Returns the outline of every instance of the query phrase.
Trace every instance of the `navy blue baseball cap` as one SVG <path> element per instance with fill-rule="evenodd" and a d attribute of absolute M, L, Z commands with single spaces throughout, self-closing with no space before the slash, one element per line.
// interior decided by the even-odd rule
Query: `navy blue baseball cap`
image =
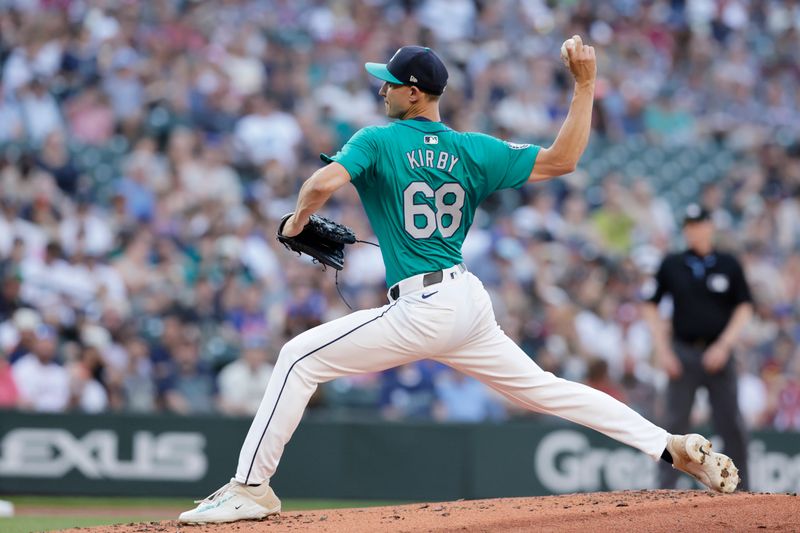
<path fill-rule="evenodd" d="M 448 78 L 447 68 L 433 50 L 427 47 L 415 46 L 406 46 L 397 50 L 388 63 L 384 64 L 371 62 L 365 63 L 365 68 L 368 73 L 379 79 L 393 84 L 415 86 L 429 94 L 440 95 L 444 92 Z"/>

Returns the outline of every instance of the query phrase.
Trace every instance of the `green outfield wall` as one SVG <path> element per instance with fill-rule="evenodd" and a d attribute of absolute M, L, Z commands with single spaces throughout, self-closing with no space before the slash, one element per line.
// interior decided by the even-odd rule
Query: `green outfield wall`
<path fill-rule="evenodd" d="M 288 447 L 272 485 L 282 497 L 411 500 L 440 500 L 650 488 L 657 487 L 657 464 L 643 454 L 584 428 L 550 418 L 501 424 L 460 425 L 413 423 L 303 421 Z M 249 419 L 121 415 L 52 415 L 0 412 L 0 494 L 62 494 L 146 496 L 205 496 L 227 481 L 235 471 L 239 448 L 250 423 Z M 750 436 L 751 491 L 800 492 L 800 434 L 763 431 Z"/>

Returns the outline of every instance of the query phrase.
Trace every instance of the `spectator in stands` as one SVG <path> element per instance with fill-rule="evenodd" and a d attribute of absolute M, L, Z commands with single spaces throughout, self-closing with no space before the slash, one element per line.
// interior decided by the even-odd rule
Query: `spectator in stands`
<path fill-rule="evenodd" d="M 577 313 L 575 317 L 575 329 L 581 344 L 583 353 L 593 358 L 599 358 L 606 362 L 606 372 L 611 367 L 613 375 L 618 378 L 622 375 L 623 361 L 627 347 L 625 346 L 622 329 L 614 316 L 619 305 L 617 298 L 609 294 L 604 294 L 593 309 L 585 309 Z"/>
<path fill-rule="evenodd" d="M 23 118 L 28 139 L 36 146 L 41 146 L 48 135 L 53 132 L 64 133 L 63 121 L 57 101 L 48 90 L 46 80 L 36 77 L 20 93 L 20 102 L 21 114 Z"/>
<path fill-rule="evenodd" d="M 634 225 L 634 220 L 627 209 L 631 204 L 627 190 L 622 186 L 619 176 L 611 175 L 604 180 L 603 189 L 604 190 L 602 207 L 595 212 L 592 218 L 594 228 L 601 240 L 602 246 L 617 256 L 629 252 L 631 247 Z"/>
<path fill-rule="evenodd" d="M 139 73 L 139 56 L 133 48 L 122 47 L 114 50 L 109 72 L 104 76 L 103 88 L 110 101 L 114 115 L 118 121 L 129 126 L 133 126 L 140 120 L 145 97 L 145 91 Z"/>
<path fill-rule="evenodd" d="M 249 286 L 242 287 L 236 299 L 241 301 L 241 305 L 229 310 L 227 314 L 226 319 L 244 341 L 252 340 L 255 342 L 263 341 L 269 334 L 269 327 L 264 310 L 264 296 L 261 288 L 256 283 Z"/>
<path fill-rule="evenodd" d="M 302 133 L 296 120 L 292 115 L 278 110 L 274 100 L 260 96 L 253 96 L 248 100 L 249 112 L 242 117 L 236 125 L 234 133 L 234 140 L 244 162 L 257 166 L 261 166 L 273 159 L 279 161 L 283 166 L 290 168 L 294 167 L 296 160 L 295 150 L 298 146 L 302 138 Z"/>
<path fill-rule="evenodd" d="M 31 182 L 29 192 L 30 196 L 21 211 L 22 217 L 42 230 L 48 239 L 53 240 L 57 238 L 57 228 L 66 204 L 51 174 L 40 169 L 33 169 L 29 174 Z"/>
<path fill-rule="evenodd" d="M 725 198 L 724 192 L 718 183 L 711 183 L 703 186 L 700 204 L 711 213 L 712 220 L 716 228 L 721 231 L 728 231 L 732 229 L 734 224 L 734 220 L 732 215 L 726 207 L 724 202 Z"/>
<path fill-rule="evenodd" d="M 174 362 L 178 348 L 184 341 L 186 334 L 186 328 L 179 314 L 175 310 L 166 311 L 162 316 L 157 316 L 158 309 L 154 309 L 150 312 L 154 314 L 152 318 L 155 337 L 151 343 L 149 356 L 153 366 L 152 375 L 160 392 L 169 378 L 174 374 Z M 150 305 L 158 305 L 158 302 L 154 300 Z"/>
<path fill-rule="evenodd" d="M 383 416 L 390 420 L 415 419 L 431 419 L 433 415 L 432 409 L 435 396 L 434 378 L 439 365 L 430 361 L 420 361 L 395 368 L 385 372 L 381 393 L 380 404 Z"/>
<path fill-rule="evenodd" d="M 223 368 L 219 375 L 218 380 L 220 410 L 225 414 L 236 416 L 254 415 L 257 411 L 274 367 L 273 363 L 268 360 L 267 347 L 265 342 L 256 338 L 252 338 L 245 341 L 241 357 Z"/>
<path fill-rule="evenodd" d="M 19 237 L 15 235 L 14 220 L 16 214 L 13 205 L 13 200 L 10 198 L 0 199 L 0 265 L 5 273 L 12 267 L 10 256 L 14 247 L 19 246 L 24 247 L 24 241 Z M 24 259 L 24 257 L 18 260 Z"/>
<path fill-rule="evenodd" d="M 83 346 L 78 360 L 70 362 L 66 368 L 69 378 L 69 389 L 70 393 L 69 408 L 89 413 L 98 413 L 106 410 L 108 403 L 108 397 L 105 387 L 99 382 L 98 377 L 103 377 L 103 371 L 104 365 L 97 350 L 93 347 Z"/>
<path fill-rule="evenodd" d="M 143 413 L 152 412 L 156 406 L 156 391 L 153 374 L 153 365 L 151 361 L 149 348 L 146 343 L 139 339 L 133 338 L 126 343 L 126 349 L 128 356 L 128 364 L 120 380 L 120 384 L 122 396 L 120 408 L 127 411 Z"/>
<path fill-rule="evenodd" d="M 633 179 L 631 190 L 632 196 L 632 215 L 635 220 L 634 239 L 638 243 L 651 243 L 661 248 L 665 247 L 676 230 L 675 220 L 668 202 L 664 199 L 653 194 L 650 182 L 651 178 L 638 176 Z"/>
<path fill-rule="evenodd" d="M 295 284 L 294 289 L 288 300 L 286 308 L 285 335 L 290 337 L 322 323 L 327 304 L 326 299 L 313 280 L 309 279 Z"/>
<path fill-rule="evenodd" d="M 24 299 L 39 309 L 43 309 L 50 305 L 56 307 L 62 303 L 62 299 L 66 295 L 73 280 L 70 264 L 63 257 L 60 245 L 56 242 L 50 242 L 46 247 L 43 259 L 30 256 L 23 262 L 20 269 L 23 282 L 21 289 L 21 294 Z"/>
<path fill-rule="evenodd" d="M 1 80 L 0 82 L 0 143 L 4 143 L 21 139 L 24 134 L 24 130 L 21 112 L 18 104 L 13 100 L 4 96 L 5 90 Z"/>
<path fill-rule="evenodd" d="M 585 382 L 589 386 L 601 391 L 624 403 L 628 403 L 624 393 L 621 389 L 610 377 L 608 363 L 602 359 L 592 359 L 588 365 L 587 374 Z"/>
<path fill-rule="evenodd" d="M 37 166 L 55 178 L 56 184 L 63 193 L 71 197 L 75 196 L 79 189 L 80 172 L 67 149 L 65 136 L 63 132 L 56 130 L 48 133 L 44 139 L 43 145 L 36 161 Z"/>
<path fill-rule="evenodd" d="M 644 417 L 651 418 L 656 414 L 656 407 L 658 392 L 656 388 L 652 383 L 653 379 L 646 371 L 641 372 L 641 376 L 637 374 L 637 369 L 640 368 L 635 359 L 631 357 L 626 357 L 624 361 L 624 368 L 622 377 L 619 383 L 620 389 L 620 393 L 625 399 L 626 403 Z"/>
<path fill-rule="evenodd" d="M 155 285 L 161 280 L 153 265 L 150 256 L 153 238 L 147 230 L 140 230 L 132 236 L 122 252 L 114 262 L 114 266 L 120 274 L 128 291 L 132 293 L 139 293 L 148 286 Z"/>
<path fill-rule="evenodd" d="M 577 191 L 571 191 L 562 204 L 562 209 L 564 224 L 564 231 L 563 238 L 565 242 L 575 244 L 596 243 L 600 242 L 597 232 L 588 216 L 589 211 L 586 200 L 581 192 Z"/>
<path fill-rule="evenodd" d="M 76 268 L 84 275 L 88 276 L 91 281 L 91 288 L 93 292 L 93 300 L 91 304 L 95 309 L 106 311 L 110 308 L 127 308 L 127 293 L 125 285 L 118 271 L 101 260 L 101 253 L 81 253 L 76 255 L 77 264 Z"/>
<path fill-rule="evenodd" d="M 0 268 L 2 272 L 8 275 L 9 279 L 15 279 L 19 282 L 19 270 L 26 257 L 26 245 L 24 239 L 20 237 L 14 237 L 11 245 L 11 249 L 6 259 L 0 262 Z M 6 301 L 12 304 L 16 301 L 18 302 L 19 295 L 18 292 L 10 292 L 2 296 L 0 294 L 0 302 L 3 298 L 7 298 Z M 0 308 L 0 319 L 4 318 L 4 311 Z M 14 288 L 19 289 L 18 284 Z"/>
<path fill-rule="evenodd" d="M 154 217 L 156 206 L 156 193 L 149 182 L 153 175 L 148 173 L 149 165 L 142 161 L 136 160 L 130 160 L 126 173 L 118 183 L 117 190 L 125 208 L 128 216 L 138 223 L 149 223 Z"/>
<path fill-rule="evenodd" d="M 26 307 L 21 307 L 15 310 L 11 319 L 0 324 L 0 348 L 7 356 L 10 364 L 13 364 L 21 358 L 34 350 L 37 339 L 36 332 L 42 325 L 41 315 L 33 309 Z"/>
<path fill-rule="evenodd" d="M 501 421 L 507 417 L 504 404 L 500 396 L 475 379 L 450 369 L 444 369 L 435 377 L 435 389 L 437 401 L 434 411 L 435 419 L 442 421 L 453 422 L 472 423 L 486 421 Z"/>
<path fill-rule="evenodd" d="M 44 326 L 37 329 L 36 338 L 32 351 L 22 357 L 12 365 L 12 371 L 13 377 L 19 391 L 19 405 L 21 409 L 43 412 L 63 412 L 69 407 L 70 397 L 70 379 L 68 371 L 56 361 L 57 353 L 57 341 L 56 332 L 48 327 Z"/>
<path fill-rule="evenodd" d="M 216 383 L 211 370 L 198 358 L 198 347 L 194 341 L 186 339 L 176 347 L 171 372 L 162 383 L 161 388 L 165 406 L 168 411 L 179 414 L 207 414 L 216 411 L 217 393 Z"/>
<path fill-rule="evenodd" d="M 107 97 L 95 83 L 84 87 L 81 91 L 70 100 L 66 106 L 65 111 L 71 133 L 73 138 L 88 145 L 102 146 L 109 142 L 114 133 L 115 125 L 115 116 Z"/>
<path fill-rule="evenodd" d="M 227 208 L 241 205 L 243 192 L 240 178 L 231 166 L 227 164 L 225 147 L 221 146 L 219 140 L 209 139 L 205 144 L 201 159 L 203 173 L 192 176 L 192 179 L 199 180 L 192 183 L 184 183 L 184 185 L 198 195 L 202 201 L 219 201 Z"/>
<path fill-rule="evenodd" d="M 739 409 L 745 422 L 745 426 L 750 429 L 763 427 L 768 415 L 768 393 L 766 385 L 758 375 L 750 371 L 744 360 L 738 361 L 739 371 L 738 383 L 739 397 Z"/>
<path fill-rule="evenodd" d="M 775 428 L 781 431 L 800 431 L 800 358 L 796 349 L 795 354 L 791 362 L 788 375 L 783 379 L 783 384 L 778 393 L 773 422 Z"/>
<path fill-rule="evenodd" d="M 93 210 L 89 199 L 85 197 L 78 197 L 75 212 L 63 217 L 59 226 L 59 241 L 64 252 L 68 255 L 79 253 L 95 256 L 101 256 L 109 252 L 113 244 L 113 237 L 106 221 Z"/>

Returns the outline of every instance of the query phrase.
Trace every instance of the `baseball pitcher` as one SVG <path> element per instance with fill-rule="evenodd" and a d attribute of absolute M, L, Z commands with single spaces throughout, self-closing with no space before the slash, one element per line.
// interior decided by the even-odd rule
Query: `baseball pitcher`
<path fill-rule="evenodd" d="M 550 148 L 506 142 L 484 134 L 456 132 L 440 121 L 439 104 L 449 75 L 443 63 L 430 47 L 408 46 L 399 49 L 387 64 L 366 63 L 366 71 L 384 82 L 379 91 L 392 124 L 362 129 L 302 185 L 294 214 L 281 222 L 280 235 L 288 240 L 301 234 L 311 218 L 336 190 L 350 183 L 356 188 L 380 245 L 387 276 L 388 302 L 384 307 L 358 311 L 302 333 L 283 347 L 259 409 L 240 451 L 237 471 L 231 481 L 178 518 L 183 523 L 210 523 L 262 518 L 280 511 L 281 503 L 269 485 L 285 447 L 301 419 L 305 406 L 319 384 L 347 375 L 379 371 L 425 358 L 437 360 L 484 382 L 517 404 L 534 411 L 552 414 L 596 430 L 658 459 L 662 458 L 718 492 L 733 492 L 738 484 L 738 472 L 729 458 L 712 451 L 710 442 L 699 435 L 672 436 L 612 397 L 582 384 L 567 381 L 542 370 L 498 327 L 489 297 L 481 282 L 462 264 L 461 247 L 480 202 L 492 192 L 562 175 L 574 170 L 589 138 L 596 69 L 595 50 L 575 36 L 562 47 L 562 56 L 576 82 L 568 116 Z"/>

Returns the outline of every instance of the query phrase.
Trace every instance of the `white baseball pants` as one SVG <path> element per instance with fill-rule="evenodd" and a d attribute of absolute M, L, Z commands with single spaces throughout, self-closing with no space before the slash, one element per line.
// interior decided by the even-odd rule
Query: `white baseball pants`
<path fill-rule="evenodd" d="M 422 359 L 434 359 L 476 378 L 498 391 L 517 404 L 531 410 L 554 415 L 591 428 L 642 451 L 657 460 L 667 445 L 668 433 L 644 418 L 627 406 L 606 394 L 582 384 L 564 380 L 544 371 L 503 332 L 496 322 L 489 296 L 478 278 L 456 266 L 445 270 L 442 283 L 422 287 L 422 274 L 400 282 L 400 297 L 383 307 L 355 312 L 302 333 L 283 347 L 259 408 L 240 452 L 235 480 L 249 484 L 267 483 L 276 470 L 286 443 L 298 426 L 307 403 L 318 385 L 342 376 L 383 370 Z"/>

